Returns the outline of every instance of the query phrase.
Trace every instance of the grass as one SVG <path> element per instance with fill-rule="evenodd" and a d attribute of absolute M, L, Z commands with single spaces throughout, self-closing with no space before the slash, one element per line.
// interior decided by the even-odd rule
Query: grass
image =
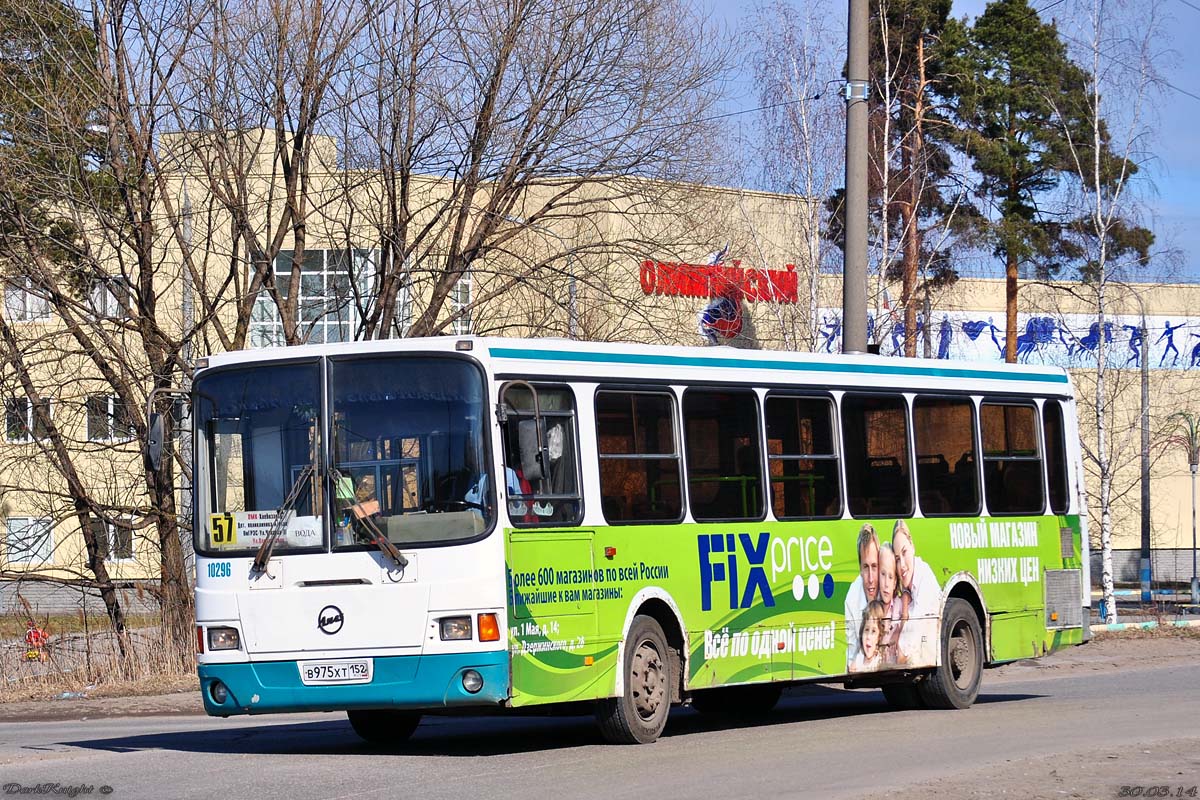
<path fill-rule="evenodd" d="M 85 617 L 82 611 L 74 614 L 35 614 L 31 617 L 25 614 L 10 614 L 0 616 L 0 641 L 14 639 L 24 640 L 27 621 L 31 618 L 43 629 L 53 636 L 57 635 L 88 632 L 104 632 L 110 630 L 110 623 L 106 614 L 89 614 Z M 126 626 L 131 629 L 147 628 L 159 625 L 159 616 L 155 614 L 133 614 L 126 616 Z"/>
<path fill-rule="evenodd" d="M 191 642 L 181 645 L 164 638 L 158 615 L 135 615 L 130 617 L 124 655 L 106 616 L 88 615 L 34 615 L 27 612 L 0 616 L 0 699 L 0 703 L 52 699 L 66 693 L 82 693 L 89 697 L 106 697 L 156 694 L 199 689 Z M 49 633 L 44 660 L 27 658 L 28 649 L 23 641 L 28 619 L 33 619 Z"/>

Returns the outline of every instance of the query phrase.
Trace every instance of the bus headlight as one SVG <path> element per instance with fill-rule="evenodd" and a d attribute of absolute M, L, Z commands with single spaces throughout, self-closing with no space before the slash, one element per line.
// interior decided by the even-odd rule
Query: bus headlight
<path fill-rule="evenodd" d="M 478 672 L 472 669 L 468 669 L 463 673 L 462 680 L 463 688 L 469 693 L 473 694 L 478 692 L 482 689 L 484 681 L 482 675 Z"/>
<path fill-rule="evenodd" d="M 448 617 L 440 619 L 440 636 L 441 640 L 468 640 L 472 639 L 472 621 L 470 616 L 457 616 L 455 617 Z"/>
<path fill-rule="evenodd" d="M 237 629 L 232 627 L 208 627 L 208 643 L 210 651 L 229 650 L 235 650 L 240 649 L 240 637 Z"/>

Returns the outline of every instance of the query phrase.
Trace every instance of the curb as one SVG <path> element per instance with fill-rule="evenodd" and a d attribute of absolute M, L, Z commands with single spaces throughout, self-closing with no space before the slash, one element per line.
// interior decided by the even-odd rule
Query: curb
<path fill-rule="evenodd" d="M 1102 631 L 1113 632 L 1129 630 L 1148 630 L 1160 627 L 1160 623 L 1156 621 L 1103 624 L 1095 624 L 1090 626 L 1091 632 Z M 1175 627 L 1200 628 L 1200 620 L 1188 620 L 1186 621 L 1173 621 L 1161 623 L 1161 627 Z"/>

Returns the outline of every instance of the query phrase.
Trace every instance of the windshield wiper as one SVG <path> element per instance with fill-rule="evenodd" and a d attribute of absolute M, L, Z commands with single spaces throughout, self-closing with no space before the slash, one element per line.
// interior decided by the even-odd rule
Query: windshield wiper
<path fill-rule="evenodd" d="M 348 509 L 358 521 L 362 523 L 370 537 L 370 541 L 402 570 L 408 566 L 409 561 L 395 546 L 380 529 L 372 518 L 371 513 L 360 503 L 353 503 Z M 331 471 L 336 483 L 340 483 L 345 476 L 335 467 Z"/>
<path fill-rule="evenodd" d="M 265 573 L 277 538 L 286 528 L 289 514 L 296 504 L 305 485 L 311 478 L 314 472 L 314 466 L 310 464 L 304 467 L 291 487 L 283 502 L 275 511 L 275 517 L 266 537 L 257 552 L 252 567 L 252 572 L 260 572 Z"/>

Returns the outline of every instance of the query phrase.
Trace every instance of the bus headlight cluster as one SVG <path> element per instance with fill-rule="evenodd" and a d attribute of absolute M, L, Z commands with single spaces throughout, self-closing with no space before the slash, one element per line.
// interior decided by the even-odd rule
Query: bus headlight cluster
<path fill-rule="evenodd" d="M 440 621 L 440 640 L 471 640 L 473 635 L 472 628 L 472 621 L 470 616 L 443 617 Z"/>
<path fill-rule="evenodd" d="M 230 650 L 235 650 L 240 649 L 240 637 L 237 629 L 232 627 L 209 627 L 207 631 L 209 651 Z"/>

